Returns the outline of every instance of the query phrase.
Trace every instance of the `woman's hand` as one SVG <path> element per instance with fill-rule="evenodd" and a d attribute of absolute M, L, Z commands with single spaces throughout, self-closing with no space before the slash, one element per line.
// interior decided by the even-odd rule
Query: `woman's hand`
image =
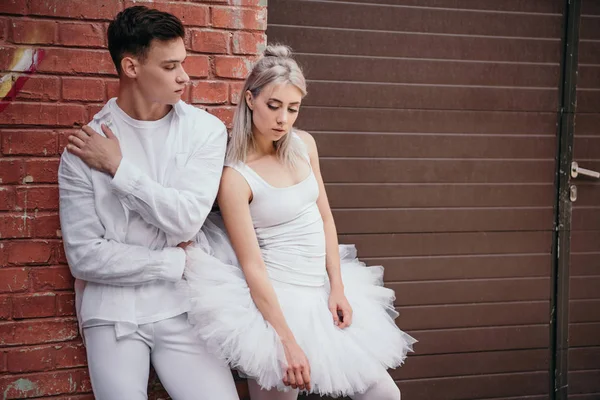
<path fill-rule="evenodd" d="M 330 294 L 328 303 L 330 311 L 333 317 L 334 324 L 340 328 L 343 329 L 351 325 L 353 312 L 351 307 L 342 289 L 332 289 Z M 343 315 L 340 322 L 339 314 Z"/>
<path fill-rule="evenodd" d="M 177 247 L 182 248 L 184 250 L 186 250 L 188 246 L 192 245 L 193 243 L 193 241 L 186 241 L 188 242 L 183 242 L 178 244 Z"/>
<path fill-rule="evenodd" d="M 295 389 L 305 390 L 310 391 L 311 387 L 310 382 L 310 366 L 305 354 L 298 344 L 294 340 L 288 341 L 282 340 L 285 355 L 288 365 L 284 375 L 283 382 L 286 386 L 290 386 Z"/>

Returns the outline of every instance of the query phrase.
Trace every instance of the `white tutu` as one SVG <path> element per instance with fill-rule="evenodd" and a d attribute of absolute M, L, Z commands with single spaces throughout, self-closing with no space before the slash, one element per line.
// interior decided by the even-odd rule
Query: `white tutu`
<path fill-rule="evenodd" d="M 342 275 L 346 296 L 353 309 L 353 324 L 343 330 L 335 326 L 328 305 L 329 286 L 314 287 L 294 285 L 271 280 L 287 322 L 310 364 L 312 392 L 327 395 L 337 396 L 363 392 L 380 379 L 385 369 L 400 366 L 416 340 L 396 327 L 394 320 L 398 315 L 393 306 L 394 291 L 383 287 L 383 266 L 367 267 L 357 259 L 354 245 L 340 247 Z M 208 241 L 189 250 L 185 277 L 182 286 L 191 300 L 189 318 L 194 330 L 207 345 L 209 350 L 249 377 L 254 378 L 263 389 L 289 390 L 282 382 L 286 361 L 278 335 L 255 306 L 243 273 L 238 265 L 232 248 L 222 229 L 208 220 L 203 229 Z"/>

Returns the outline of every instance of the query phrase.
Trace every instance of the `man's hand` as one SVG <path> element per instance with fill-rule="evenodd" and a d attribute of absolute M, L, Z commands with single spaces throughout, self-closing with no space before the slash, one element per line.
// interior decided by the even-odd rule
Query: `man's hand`
<path fill-rule="evenodd" d="M 101 127 L 106 136 L 106 138 L 101 135 L 86 125 L 82 127 L 82 130 L 68 137 L 68 141 L 67 150 L 82 159 L 89 167 L 109 174 L 114 177 L 122 159 L 122 155 L 118 139 L 106 125 L 102 124 Z"/>

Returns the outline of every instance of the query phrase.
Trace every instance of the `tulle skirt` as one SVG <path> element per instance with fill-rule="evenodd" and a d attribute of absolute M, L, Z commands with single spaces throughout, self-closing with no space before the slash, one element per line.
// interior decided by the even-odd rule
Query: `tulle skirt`
<path fill-rule="evenodd" d="M 271 280 L 286 320 L 298 343 L 305 353 L 310 364 L 312 392 L 323 395 L 338 396 L 364 392 L 381 378 L 386 369 L 400 367 L 416 340 L 399 329 L 393 321 L 398 315 L 393 306 L 394 291 L 383 287 L 383 266 L 367 267 L 357 259 L 355 247 L 342 245 L 340 249 L 342 277 L 346 296 L 353 309 L 353 321 L 350 327 L 341 329 L 334 325 L 332 316 L 328 308 L 329 284 L 319 287 L 302 286 Z M 248 286 L 225 234 L 219 226 L 208 220 L 203 229 L 208 241 L 189 250 L 184 282 L 181 287 L 187 294 L 191 302 L 189 320 L 198 336 L 205 342 L 209 350 L 246 376 L 255 379 L 263 389 L 289 390 L 282 382 L 286 363 L 282 345 L 274 329 L 263 317 L 252 300 Z"/>

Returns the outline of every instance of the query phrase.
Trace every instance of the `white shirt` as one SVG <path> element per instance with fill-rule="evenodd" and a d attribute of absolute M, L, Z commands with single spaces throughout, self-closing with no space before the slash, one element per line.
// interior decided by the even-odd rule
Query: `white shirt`
<path fill-rule="evenodd" d="M 65 151 L 62 156 L 59 171 L 60 207 L 61 228 L 67 259 L 72 273 L 76 280 L 77 311 L 81 328 L 102 324 L 115 324 L 117 338 L 134 332 L 139 324 L 157 321 L 188 311 L 189 307 L 185 299 L 176 289 L 175 285 L 182 277 L 186 259 L 185 252 L 176 244 L 196 239 L 216 197 L 223 166 L 227 135 L 225 127 L 219 119 L 206 112 L 179 101 L 167 116 L 158 121 L 137 121 L 128 116 L 116 105 L 116 99 L 111 99 L 88 125 L 97 132 L 101 132 L 100 124 L 107 124 L 119 139 L 123 158 L 114 177 L 90 168 L 79 158 Z"/>

